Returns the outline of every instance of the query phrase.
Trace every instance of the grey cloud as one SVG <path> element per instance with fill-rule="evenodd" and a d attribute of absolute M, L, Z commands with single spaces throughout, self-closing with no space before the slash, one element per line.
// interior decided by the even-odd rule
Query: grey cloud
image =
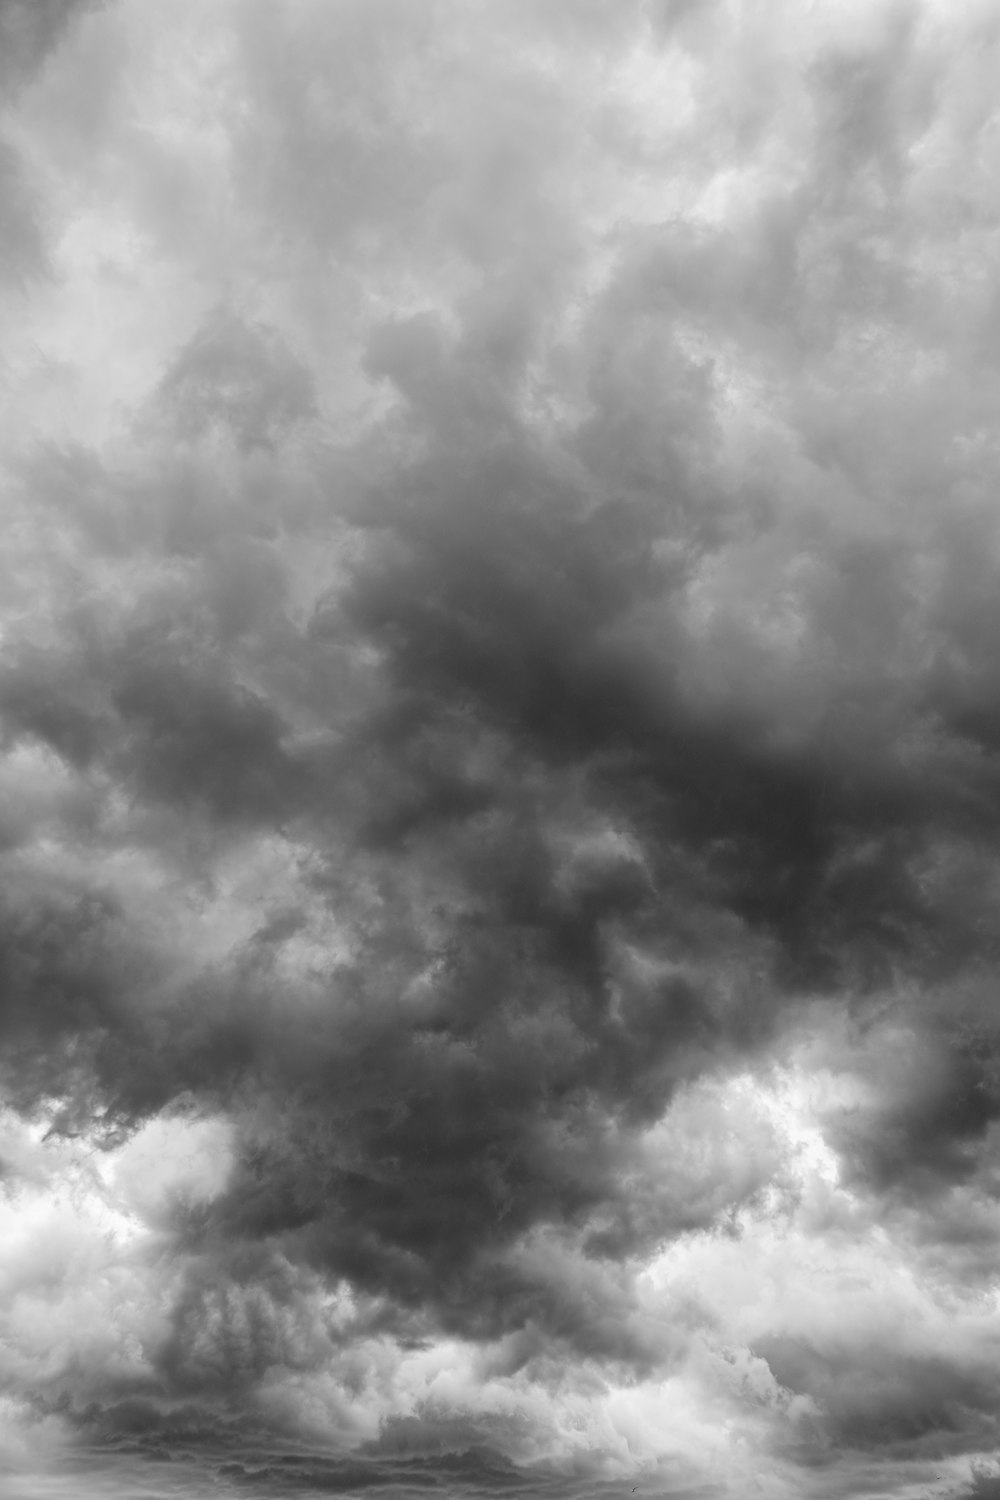
<path fill-rule="evenodd" d="M 122 1403 L 93 1422 L 93 1455 L 123 1457 L 136 1453 L 158 1465 L 169 1464 L 168 1475 L 181 1469 L 184 1484 L 221 1484 L 238 1496 L 322 1495 L 373 1491 L 395 1497 L 428 1491 L 468 1495 L 541 1495 L 556 1500 L 578 1495 L 587 1500 L 608 1500 L 622 1489 L 618 1482 L 584 1474 L 568 1474 L 541 1463 L 526 1468 L 513 1462 L 499 1447 L 491 1446 L 483 1430 L 442 1419 L 393 1423 L 381 1438 L 348 1455 L 320 1452 L 289 1440 L 267 1441 L 245 1420 L 221 1417 L 209 1424 L 200 1410 L 180 1408 L 165 1418 L 136 1401 Z M 668 1481 L 659 1492 L 687 1500 L 720 1494 L 717 1487 Z"/>
<path fill-rule="evenodd" d="M 972 1482 L 966 1492 L 968 1500 L 992 1500 L 995 1495 L 1000 1492 L 1000 1474 L 991 1471 L 987 1464 L 975 1465 Z"/>
<path fill-rule="evenodd" d="M 78 16 L 97 8 L 102 0 L 3 0 L 0 11 L 0 86 L 15 93 L 39 71 L 66 31 Z"/>
<path fill-rule="evenodd" d="M 219 423 L 244 447 L 266 446 L 296 422 L 314 415 L 312 380 L 306 370 L 276 339 L 268 339 L 267 331 L 248 327 L 239 318 L 220 310 L 178 355 L 161 385 L 161 397 L 181 437 L 197 436 Z"/>
<path fill-rule="evenodd" d="M 23 286 L 25 279 L 35 275 L 45 264 L 44 237 L 38 221 L 36 207 L 24 163 L 15 149 L 0 137 L 0 204 L 3 216 L 0 228 L 0 274 L 5 282 Z"/>
<path fill-rule="evenodd" d="M 186 1078 L 197 1086 L 209 1074 L 218 1083 L 230 1066 L 224 1060 L 246 1054 L 232 1018 L 199 1016 L 193 998 L 182 993 L 168 1005 L 168 1013 L 150 1014 L 165 988 L 169 996 L 172 978 L 166 954 L 142 942 L 113 897 L 86 889 L 39 893 L 29 906 L 30 883 L 24 881 L 17 901 L 8 903 L 3 948 L 4 998 L 0 1019 L 4 1040 L 3 1076 L 6 1098 L 30 1116 L 44 1111 L 51 1099 L 59 1102 L 52 1129 L 73 1134 L 93 1128 L 111 1145 L 139 1121 L 184 1093 Z"/>
<path fill-rule="evenodd" d="M 361 546 L 348 583 L 297 638 L 274 616 L 293 664 L 363 640 L 380 653 L 371 704 L 354 704 L 342 729 L 335 700 L 325 710 L 340 746 L 296 755 L 281 709 L 242 686 L 216 635 L 220 613 L 192 624 L 154 619 L 51 669 L 102 708 L 73 712 L 66 689 L 48 690 L 30 655 L 7 679 L 12 720 L 82 765 L 98 763 L 139 796 L 216 825 L 307 826 L 330 871 L 317 885 L 343 920 L 351 912 L 350 873 L 366 867 L 381 896 L 353 962 L 330 965 L 322 1019 L 311 1054 L 282 1037 L 281 1004 L 255 998 L 155 1066 L 142 1060 L 142 1023 L 117 1100 L 159 1108 L 167 1082 L 224 1091 L 243 1068 L 289 1104 L 218 1212 L 222 1235 L 298 1237 L 297 1255 L 414 1305 L 430 1300 L 446 1323 L 495 1335 L 529 1315 L 502 1253 L 534 1225 L 558 1219 L 581 1226 L 615 1199 L 614 1182 L 628 1164 L 628 1132 L 659 1117 L 682 1082 L 761 1045 L 796 985 L 877 979 L 914 957 L 911 934 L 934 919 L 907 869 L 915 817 L 933 834 L 961 820 L 965 789 L 940 778 L 936 760 L 905 775 L 848 740 L 834 766 L 815 742 L 779 749 L 750 717 L 693 702 L 668 653 L 691 651 L 678 602 L 697 565 L 725 544 L 727 516 L 720 496 L 707 536 L 691 485 L 698 452 L 679 441 L 711 431 L 711 378 L 646 337 L 637 358 L 667 356 L 677 430 L 625 471 L 606 429 L 583 434 L 582 455 L 598 451 L 627 484 L 627 499 L 599 507 L 555 472 L 490 379 L 492 354 L 450 340 L 427 319 L 382 330 L 369 345 L 369 367 L 394 381 L 408 404 L 398 421 L 425 443 L 422 457 L 385 479 L 361 513 Z M 244 396 L 230 397 L 229 359 L 244 337 L 213 325 L 182 357 L 162 394 L 168 419 L 184 429 L 187 381 L 197 381 L 198 409 L 242 429 Z M 891 628 L 873 601 L 894 574 L 888 554 L 875 548 L 846 556 L 818 618 L 829 632 L 851 616 L 865 641 Z M 942 1108 L 928 1126 L 959 1141 L 954 1078 L 942 1081 Z M 647 488 L 665 466 L 678 477 L 679 504 L 655 504 Z M 631 623 L 652 605 L 663 625 L 647 668 L 644 639 Z M 260 948 L 253 948 L 232 983 L 261 997 Z M 402 1011 L 392 995 L 423 969 L 428 1001 Z M 572 846 L 593 822 L 612 833 L 590 862 Z M 408 909 L 421 883 L 446 903 L 430 922 Z M 323 842 L 329 816 L 357 840 L 352 856 Z M 592 1241 L 623 1256 L 640 1243 L 622 1230 Z M 641 1237 L 670 1232 L 677 1215 L 666 1203 Z M 658 543 L 680 543 L 688 564 L 655 563 Z M 637 295 L 629 267 L 606 306 Z M 221 510 L 218 537 L 246 521 Z M 619 394 L 598 384 L 607 421 Z M 205 538 L 191 568 L 204 576 Z"/>
<path fill-rule="evenodd" d="M 164 649 L 163 636 L 171 624 L 162 620 L 151 630 L 141 627 L 108 656 L 72 661 L 29 649 L 8 673 L 2 691 L 9 733 L 16 730 L 38 738 L 82 770 L 96 764 L 115 771 L 123 785 L 131 783 L 146 798 L 209 808 L 219 822 L 244 816 L 272 822 L 278 809 L 294 805 L 293 768 L 282 748 L 282 717 L 252 692 L 193 658 L 182 639 Z"/>
<path fill-rule="evenodd" d="M 22 880 L 20 890 L 5 902 L 3 1013 L 5 1082 L 15 1101 L 30 1109 L 40 1097 L 67 1092 L 75 1075 L 85 1086 L 81 1126 L 93 1101 L 91 1073 L 109 1028 L 114 1026 L 122 988 L 137 959 L 113 901 L 91 891 L 39 889 Z M 118 1056 L 115 1071 L 126 1060 Z"/>
<path fill-rule="evenodd" d="M 992 1154 L 997 1118 L 997 1037 L 992 1015 L 992 970 L 982 955 L 961 974 L 960 962 L 976 951 L 979 901 L 989 901 L 990 875 L 980 868 L 978 889 L 973 893 L 965 870 L 954 910 L 950 891 L 932 917 L 943 925 L 961 958 L 948 954 L 945 964 L 950 977 L 944 985 L 901 983 L 875 999 L 867 1015 L 858 1009 L 848 1044 L 832 1043 L 827 1054 L 829 1066 L 849 1072 L 863 1084 L 863 1093 L 849 1104 L 831 1108 L 825 1118 L 826 1137 L 840 1154 L 845 1179 L 867 1192 L 882 1195 L 885 1210 L 904 1213 L 920 1202 L 937 1204 L 939 1244 L 968 1245 L 970 1275 L 985 1227 L 976 1204 L 991 1199 L 995 1190 Z M 934 946 L 921 923 L 918 930 L 928 980 L 935 966 Z"/>
<path fill-rule="evenodd" d="M 223 1260 L 194 1261 L 186 1268 L 181 1289 L 173 1304 L 170 1333 L 156 1353 L 152 1366 L 172 1393 L 227 1396 L 251 1390 L 264 1374 L 276 1367 L 288 1370 L 315 1369 L 329 1359 L 332 1348 L 330 1337 L 315 1322 L 315 1310 L 296 1282 L 293 1268 L 279 1257 L 264 1251 L 243 1249 Z"/>
<path fill-rule="evenodd" d="M 156 1223 L 158 1253 L 184 1270 L 169 1296 L 145 1394 L 154 1428 L 175 1398 L 213 1414 L 256 1393 L 272 1372 L 312 1373 L 336 1358 L 342 1333 L 310 1324 L 309 1277 L 350 1284 L 385 1337 L 504 1342 L 503 1373 L 580 1361 L 628 1381 L 675 1367 L 705 1310 L 651 1317 L 635 1287 L 639 1262 L 687 1231 L 724 1232 L 782 1181 L 782 1152 L 762 1128 L 750 1166 L 689 1147 L 698 1083 L 763 1067 L 815 997 L 848 1014 L 858 1045 L 823 1059 L 871 1085 L 871 1102 L 825 1120 L 848 1186 L 887 1214 L 928 1213 L 949 1186 L 996 1194 L 986 1160 L 997 1115 L 994 907 L 997 818 L 992 457 L 976 446 L 993 379 L 933 323 L 948 294 L 898 227 L 924 190 L 913 154 L 949 81 L 916 23 L 889 27 L 878 45 L 826 47 L 789 83 L 808 120 L 798 176 L 774 175 L 741 225 L 611 227 L 598 286 L 579 279 L 596 231 L 578 216 L 581 152 L 604 149 L 569 78 L 545 81 L 544 46 L 628 45 L 638 19 L 598 5 L 531 20 L 531 59 L 498 13 L 498 48 L 460 82 L 451 58 L 470 38 L 403 5 L 239 9 L 234 93 L 222 101 L 239 220 L 265 225 L 277 283 L 328 257 L 354 310 L 343 335 L 365 405 L 350 436 L 323 426 L 326 372 L 235 296 L 181 343 L 127 434 L 98 452 L 53 441 L 19 464 L 20 503 L 70 542 L 73 560 L 6 648 L 0 681 L 5 746 L 51 756 L 91 798 L 90 876 L 39 877 L 26 840 L 8 851 L 2 1024 L 6 1087 L 26 1113 L 60 1100 L 56 1131 L 98 1126 L 115 1141 L 182 1097 L 234 1123 L 234 1173 L 212 1203 L 170 1206 Z M 960 1358 L 855 1358 L 775 1336 L 759 1345 L 784 1390 L 814 1399 L 836 1441 L 877 1450 L 951 1431 L 959 1445 L 988 1435 L 995 1382 Z M 265 847 L 285 872 L 209 957 L 175 950 L 191 909 L 222 910 Z M 114 874 L 123 851 L 141 855 L 180 912 L 172 931 Z M 674 4 L 653 17 L 698 63 L 721 20 Z M 758 103 L 736 100 L 719 138 L 747 124 L 742 161 L 772 117 L 758 79 Z M 92 1421 L 128 1427 L 111 1378 Z M 239 1482 L 272 1484 L 278 1467 L 234 1458 Z M 423 281 L 420 296 L 387 293 L 402 264 Z M 653 1160 L 646 1135 L 663 1121 L 670 1170 Z M 313 1485 L 348 1483 L 338 1462 Z"/>
<path fill-rule="evenodd" d="M 803 1341 L 777 1337 L 761 1342 L 754 1351 L 765 1357 L 776 1379 L 789 1391 L 809 1394 L 819 1402 L 829 1442 L 862 1448 L 919 1443 L 920 1439 L 945 1440 L 953 1433 L 961 1446 L 971 1447 L 990 1442 L 995 1433 L 996 1384 L 991 1371 L 975 1370 L 942 1358 L 905 1356 L 887 1349 L 816 1350 Z"/>
<path fill-rule="evenodd" d="M 35 278 L 49 270 L 44 203 L 40 200 L 32 174 L 31 161 L 4 131 L 0 136 L 0 285 L 6 282 L 20 292 Z M 41 72 L 48 58 L 79 16 L 98 7 L 99 0 L 18 0 L 4 0 L 0 8 L 0 104 L 12 106 L 23 89 Z"/>

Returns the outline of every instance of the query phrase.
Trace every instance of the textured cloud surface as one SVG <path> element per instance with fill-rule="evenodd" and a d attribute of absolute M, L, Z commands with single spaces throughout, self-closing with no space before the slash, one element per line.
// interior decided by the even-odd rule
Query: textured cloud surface
<path fill-rule="evenodd" d="M 0 1479 L 14 1498 L 490 1493 L 546 1497 L 987 1497 L 1000 1491 L 1000 946 L 1000 519 L 998 234 L 1000 17 L 986 0 L 780 0 L 0 0 L 0 505 Z"/>

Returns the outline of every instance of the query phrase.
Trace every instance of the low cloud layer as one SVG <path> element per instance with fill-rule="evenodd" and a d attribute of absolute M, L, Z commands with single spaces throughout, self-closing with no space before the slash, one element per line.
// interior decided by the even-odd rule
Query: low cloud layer
<path fill-rule="evenodd" d="M 1000 1029 L 996 1018 L 1000 715 L 996 410 L 996 19 L 988 5 L 521 2 L 0 4 L 0 312 L 5 346 L 0 721 L 1 1455 L 25 1498 L 65 1480 L 79 1493 L 197 1494 L 209 1475 L 231 1493 L 476 1492 L 801 1496 L 987 1497 L 998 1482 Z"/>

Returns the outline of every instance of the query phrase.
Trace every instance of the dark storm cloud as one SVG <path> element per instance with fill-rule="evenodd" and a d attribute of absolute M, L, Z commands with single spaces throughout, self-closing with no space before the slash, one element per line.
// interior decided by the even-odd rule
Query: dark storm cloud
<path fill-rule="evenodd" d="M 110 1141 L 183 1093 L 187 1080 L 219 1086 L 246 1053 L 244 1026 L 223 1004 L 199 1013 L 199 994 L 178 981 L 176 960 L 159 941 L 146 942 L 115 895 L 49 877 L 42 886 L 22 876 L 18 892 L 4 901 L 4 935 L 0 951 L 3 980 L 0 1032 L 3 1038 L 2 1074 L 8 1099 L 30 1114 L 54 1100 L 63 1101 L 53 1120 L 53 1130 L 75 1133 L 96 1125 Z"/>
<path fill-rule="evenodd" d="M 991 1128 L 999 1116 L 996 1027 L 991 1021 L 969 1021 L 962 1015 L 964 996 L 951 994 L 940 1001 L 943 1014 L 930 1016 L 923 1029 L 896 1034 L 896 1060 L 880 1070 L 877 1105 L 859 1118 L 842 1122 L 834 1135 L 859 1178 L 878 1188 L 896 1186 L 915 1194 L 934 1189 L 935 1179 L 940 1190 L 975 1178 Z M 992 1000 L 980 995 L 974 1008 L 992 1012 Z"/>
<path fill-rule="evenodd" d="M 995 1495 L 1000 1494 L 1000 1474 L 993 1472 L 985 1465 L 977 1465 L 973 1477 L 972 1482 L 966 1491 L 963 1500 L 994 1500 Z"/>
<path fill-rule="evenodd" d="M 629 57 L 641 8 L 497 7 L 493 48 L 405 4 L 234 11 L 218 115 L 233 206 L 224 252 L 251 239 L 250 282 L 274 269 L 270 316 L 247 315 L 234 294 L 186 315 L 146 399 L 113 442 L 28 442 L 9 467 L 20 523 L 0 687 L 5 751 L 46 789 L 8 824 L 1 960 L 0 1065 L 12 1104 L 62 1137 L 94 1131 L 107 1148 L 189 1110 L 232 1125 L 232 1159 L 210 1194 L 168 1192 L 149 1209 L 161 1321 L 142 1337 L 142 1381 L 107 1360 L 83 1379 L 71 1361 L 30 1376 L 41 1399 L 122 1435 L 129 1387 L 155 1429 L 177 1400 L 195 1402 L 214 1442 L 233 1409 L 276 1383 L 322 1376 L 370 1393 L 383 1377 L 350 1362 L 365 1341 L 417 1348 L 448 1338 L 482 1344 L 485 1374 L 558 1392 L 569 1368 L 629 1383 L 682 1368 L 696 1333 L 722 1338 L 708 1296 L 651 1303 L 635 1274 L 662 1246 L 697 1233 L 719 1241 L 744 1209 L 792 1214 L 786 1152 L 762 1125 L 741 1155 L 714 1148 L 728 1127 L 697 1090 L 766 1069 L 820 1001 L 837 1020 L 812 1032 L 817 1066 L 849 1076 L 862 1096 L 822 1114 L 858 1223 L 925 1216 L 958 1190 L 995 1200 L 988 1156 L 1000 1112 L 994 994 L 998 832 L 995 461 L 985 437 L 997 379 L 978 334 L 957 333 L 938 184 L 919 148 L 958 85 L 917 19 L 843 20 L 790 61 L 747 21 L 750 73 L 731 57 L 713 6 L 661 5 L 642 14 L 692 70 L 713 45 L 731 74 L 731 98 L 672 168 L 677 184 L 721 155 L 762 181 L 730 220 L 646 206 L 636 225 L 604 184 L 662 148 L 630 140 L 607 72 L 597 115 L 573 80 L 596 44 Z M 814 1424 L 796 1452 L 991 1441 L 995 1382 L 979 1347 L 897 1354 L 849 1330 L 755 1333 L 761 1410 Z M 302 1472 L 312 1486 L 422 1484 L 378 1453 L 373 1468 Z M 17 43 L 19 77 L 43 64 L 64 12 L 42 6 Z M 274 1460 L 237 1458 L 230 1477 L 252 1486 L 293 1482 Z M 355 1298 L 350 1314 L 319 1312 L 321 1288 Z M 610 193 L 603 223 L 587 218 L 589 182 Z M 961 315 L 972 329 L 986 293 L 973 289 Z"/>
<path fill-rule="evenodd" d="M 952 1363 L 942 1358 L 910 1357 L 895 1350 L 869 1350 L 859 1361 L 856 1349 L 822 1352 L 798 1340 L 778 1338 L 762 1343 L 755 1351 L 765 1357 L 777 1380 L 788 1390 L 809 1395 L 821 1403 L 830 1442 L 864 1450 L 925 1439 L 947 1441 L 950 1435 L 960 1436 L 960 1444 L 973 1440 L 983 1447 L 996 1439 L 996 1379 L 992 1368 L 970 1369 L 964 1361 Z"/>
<path fill-rule="evenodd" d="M 28 648 L 3 685 L 9 733 L 41 740 L 81 770 L 107 775 L 142 803 L 213 824 L 224 839 L 234 822 L 303 832 L 320 860 L 310 885 L 348 927 L 359 924 L 350 958 L 330 963 L 301 1023 L 295 993 L 272 992 L 268 963 L 297 925 L 265 929 L 227 977 L 188 981 L 184 1002 L 144 1041 L 141 1006 L 122 1017 L 91 1017 L 84 992 L 61 999 L 58 1025 L 91 1041 L 106 1108 L 140 1119 L 174 1086 L 225 1094 L 242 1069 L 280 1104 L 260 1144 L 249 1128 L 246 1161 L 217 1217 L 223 1236 L 295 1236 L 293 1254 L 406 1304 L 435 1306 L 445 1326 L 487 1337 L 537 1320 L 592 1353 L 653 1360 L 661 1333 L 638 1339 L 618 1289 L 592 1331 L 585 1309 L 603 1289 L 552 1285 L 537 1264 L 505 1265 L 503 1255 L 537 1224 L 603 1220 L 590 1242 L 620 1259 L 696 1217 L 652 1193 L 640 1218 L 616 1198 L 636 1130 L 657 1120 L 681 1083 L 767 1034 L 761 977 L 769 943 L 723 906 L 695 841 L 730 755 L 721 732 L 689 723 L 665 691 L 657 698 L 601 635 L 663 581 L 648 560 L 656 522 L 648 507 L 590 507 L 534 448 L 475 340 L 456 370 L 417 327 L 379 332 L 368 358 L 428 402 L 431 449 L 416 471 L 403 470 L 353 518 L 366 540 L 352 581 L 295 636 L 279 623 L 294 681 L 326 687 L 315 668 L 330 651 L 375 647 L 378 661 L 361 701 L 305 702 L 325 734 L 297 755 L 279 707 L 237 683 L 220 641 L 218 610 L 186 611 L 213 580 L 213 524 L 223 547 L 247 517 L 203 506 L 191 517 L 203 530 L 188 581 L 158 609 L 144 604 L 109 637 L 99 618 L 77 613 L 72 650 Z M 298 371 L 241 358 L 236 386 L 229 365 L 249 335 L 215 323 L 180 356 L 160 398 L 174 430 L 188 432 L 186 392 L 197 381 L 199 420 L 224 421 L 241 438 L 245 402 L 283 412 Z M 180 1024 L 204 986 L 207 1028 Z M 775 773 L 751 763 L 741 773 L 766 790 Z M 452 454 L 468 406 L 469 450 Z M 360 901 L 352 891 L 363 871 L 374 889 Z M 674 825 L 675 848 L 664 858 L 662 829 Z M 506 442 L 486 436 L 498 417 Z M 109 1083 L 117 1061 L 131 1076 Z"/>
<path fill-rule="evenodd" d="M 396 446 L 418 450 L 350 514 L 362 541 L 348 581 L 286 647 L 301 681 L 316 683 L 315 662 L 331 649 L 375 651 L 368 688 L 341 723 L 339 699 L 306 702 L 326 736 L 296 757 L 280 707 L 240 683 L 218 640 L 218 614 L 184 610 L 208 582 L 214 548 L 238 540 L 246 521 L 225 496 L 191 511 L 190 577 L 165 612 L 89 636 L 7 670 L 8 721 L 83 767 L 98 767 L 140 800 L 226 829 L 234 819 L 305 830 L 321 865 L 310 881 L 343 922 L 362 924 L 350 959 L 328 965 L 303 1048 L 283 999 L 233 1001 L 206 1058 L 182 1057 L 177 1085 L 225 1089 L 249 1055 L 255 1084 L 289 1101 L 217 1212 L 224 1236 L 295 1236 L 295 1254 L 415 1306 L 430 1301 L 448 1326 L 492 1336 L 531 1317 L 557 1318 L 552 1295 L 495 1258 L 538 1223 L 585 1225 L 628 1172 L 631 1132 L 660 1118 L 679 1084 L 766 1041 L 784 986 L 883 983 L 893 965 L 927 964 L 936 921 L 954 947 L 953 918 L 922 893 L 909 868 L 913 847 L 994 815 L 990 766 L 953 781 L 948 760 L 961 755 L 962 725 L 940 730 L 940 749 L 911 769 L 897 766 L 892 739 L 826 749 L 817 731 L 782 746 L 759 711 L 701 702 L 691 690 L 691 643 L 679 602 L 695 568 L 720 550 L 736 517 L 713 487 L 695 488 L 694 468 L 713 424 L 711 373 L 678 351 L 668 328 L 598 380 L 599 412 L 578 443 L 614 465 L 621 497 L 591 500 L 526 430 L 494 349 L 421 318 L 378 329 L 368 344 L 367 367 L 393 382 L 406 404 L 385 430 Z M 214 321 L 180 356 L 162 389 L 163 410 L 181 437 L 221 422 L 241 446 L 269 420 L 308 414 L 307 391 L 294 363 L 275 367 L 246 331 Z M 898 585 L 894 560 L 880 543 L 844 550 L 813 608 L 835 633 L 851 619 L 863 640 L 888 629 L 874 599 Z M 992 1116 L 971 1072 L 964 1114 L 957 1072 L 894 1123 L 898 1164 L 933 1139 L 942 1164 Z M 656 360 L 675 425 L 630 435 L 630 461 L 614 455 L 616 411 L 638 375 L 632 360 Z M 597 363 L 611 311 L 625 352 L 645 276 L 626 263 L 597 309 L 585 347 Z M 128 1049 L 101 1053 L 140 1071 L 109 1089 L 142 1112 L 165 1103 L 138 1013 Z M 226 983 L 257 994 L 278 936 L 247 951 Z M 107 1036 L 87 1009 L 85 981 L 78 1001 L 60 1000 L 58 1027 Z M 593 1240 L 623 1256 L 641 1248 L 621 1233 Z M 374 892 L 360 907 L 348 888 L 364 869 Z M 667 1206 L 645 1234 L 669 1234 L 676 1214 Z"/>
<path fill-rule="evenodd" d="M 241 1496 L 317 1496 L 373 1492 L 393 1497 L 429 1492 L 475 1496 L 499 1495 L 608 1500 L 620 1493 L 622 1485 L 582 1474 L 566 1475 L 540 1465 L 526 1471 L 456 1428 L 436 1445 L 418 1424 L 399 1424 L 376 1442 L 364 1445 L 352 1455 L 323 1454 L 293 1443 L 267 1444 L 249 1422 L 230 1418 L 207 1428 L 203 1411 L 181 1407 L 165 1419 L 135 1400 L 104 1412 L 91 1429 L 91 1462 L 95 1456 L 120 1460 L 137 1454 L 150 1463 L 150 1482 L 155 1484 L 159 1466 L 169 1464 L 168 1477 L 180 1470 L 186 1484 L 211 1483 Z M 667 1493 L 679 1500 L 706 1500 L 720 1492 L 715 1486 L 672 1483 Z M 636 1492 L 647 1492 L 641 1481 Z"/>

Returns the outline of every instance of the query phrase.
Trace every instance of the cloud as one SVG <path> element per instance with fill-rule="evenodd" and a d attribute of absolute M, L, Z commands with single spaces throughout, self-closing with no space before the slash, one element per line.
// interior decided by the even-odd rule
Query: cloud
<path fill-rule="evenodd" d="M 968 1491 L 969 1495 L 975 1497 L 983 1497 L 983 1500 L 989 1500 L 990 1495 L 995 1491 L 997 1480 L 997 1475 L 993 1473 L 985 1466 L 978 1466 L 974 1469 L 972 1483 Z"/>
<path fill-rule="evenodd" d="M 5 121 L 0 121 L 0 209 L 3 213 L 0 234 L 0 296 L 16 292 L 48 268 L 45 231 L 39 215 L 30 166 L 14 137 L 9 139 Z M 37 5 L 24 0 L 5 0 L 0 9 L 0 89 L 5 101 L 13 101 L 42 72 L 48 59 L 79 18 L 96 8 L 98 0 L 42 0 Z"/>
<path fill-rule="evenodd" d="M 43 0 L 38 4 L 31 4 L 24 0 L 5 0 L 0 12 L 0 37 L 4 59 L 0 79 L 8 90 L 23 87 L 43 66 L 77 16 L 95 8 L 95 0 Z"/>
<path fill-rule="evenodd" d="M 729 1492 L 751 1470 L 766 1493 L 915 1493 L 939 1458 L 957 1484 L 994 1440 L 997 1038 L 992 1016 L 997 831 L 994 469 L 992 20 L 983 8 L 832 4 L 819 14 L 731 5 L 316 4 L 158 7 L 126 0 L 114 7 L 7 7 L 10 147 L 0 169 L 9 222 L 11 422 L 5 468 L 0 1079 L 14 1113 L 5 1180 L 29 1246 L 12 1261 L 13 1390 L 105 1446 L 217 1456 L 232 1484 L 417 1485 L 436 1474 L 487 1487 L 648 1467 L 677 1491 Z M 313 1445 L 298 1467 L 230 1451 L 258 1431 L 279 1447 L 296 1431 Z M 83 63 L 108 87 L 80 91 Z"/>

